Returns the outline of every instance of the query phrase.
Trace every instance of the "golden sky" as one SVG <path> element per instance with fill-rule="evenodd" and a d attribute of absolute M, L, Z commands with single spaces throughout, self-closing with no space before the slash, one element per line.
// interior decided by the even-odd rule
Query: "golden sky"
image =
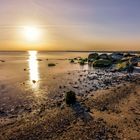
<path fill-rule="evenodd" d="M 119 50 L 140 50 L 140 40 L 139 42 L 140 34 L 140 20 L 139 16 L 140 12 L 140 1 L 124 0 L 122 3 L 122 0 L 103 0 L 105 1 L 97 0 L 79 0 L 59 0 L 29 0 L 25 2 L 25 0 L 0 0 L 0 50 L 85 50 L 102 50 L 106 51 Z M 36 30 L 32 32 L 25 30 L 25 27 L 29 27 L 31 29 L 35 26 Z"/>

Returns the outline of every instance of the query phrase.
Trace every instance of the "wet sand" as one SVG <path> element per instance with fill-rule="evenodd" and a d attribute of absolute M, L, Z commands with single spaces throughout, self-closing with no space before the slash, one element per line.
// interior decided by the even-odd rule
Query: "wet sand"
<path fill-rule="evenodd" d="M 13 64 L 13 69 L 5 75 L 1 76 L 0 85 L 0 132 L 0 139 L 3 140 L 19 139 L 23 140 L 32 139 L 53 139 L 57 140 L 66 139 L 70 140 L 83 139 L 99 140 L 106 139 L 127 139 L 125 140 L 134 139 L 136 140 L 140 138 L 139 131 L 140 119 L 140 73 L 135 73 L 128 77 L 128 74 L 124 72 L 119 72 L 113 73 L 108 70 L 90 68 L 86 64 L 83 68 L 77 64 L 71 64 L 66 60 L 50 60 L 42 59 L 42 61 L 37 61 L 39 67 L 38 72 L 41 71 L 39 76 L 35 83 L 31 80 L 30 70 L 28 67 L 28 63 L 24 61 L 20 62 L 20 64 L 14 61 Z M 77 101 L 75 105 L 71 106 L 67 106 L 65 103 L 65 96 L 66 92 L 71 90 L 76 93 Z M 5 64 L 0 64 L 1 68 L 8 71 L 9 65 L 6 61 Z M 56 62 L 56 66 L 49 68 L 46 64 Z M 14 74 L 16 68 L 19 73 Z M 34 74 L 38 74 L 36 70 Z"/>

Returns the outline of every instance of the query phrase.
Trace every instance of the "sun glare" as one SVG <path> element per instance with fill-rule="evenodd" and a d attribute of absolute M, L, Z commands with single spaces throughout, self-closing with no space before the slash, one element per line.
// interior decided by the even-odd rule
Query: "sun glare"
<path fill-rule="evenodd" d="M 39 28 L 32 26 L 27 26 L 25 27 L 24 27 L 23 32 L 24 38 L 27 40 L 25 41 L 34 42 L 39 41 L 41 38 L 41 30 Z"/>

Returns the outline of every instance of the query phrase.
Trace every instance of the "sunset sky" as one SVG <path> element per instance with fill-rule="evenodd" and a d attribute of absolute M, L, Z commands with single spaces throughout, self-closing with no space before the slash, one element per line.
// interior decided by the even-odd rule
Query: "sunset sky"
<path fill-rule="evenodd" d="M 0 0 L 0 50 L 39 50 L 140 50 L 140 0 Z M 40 38 L 37 40 L 31 42 L 26 39 L 23 32 L 25 32 L 24 28 L 25 26 L 36 27 L 40 33 Z"/>

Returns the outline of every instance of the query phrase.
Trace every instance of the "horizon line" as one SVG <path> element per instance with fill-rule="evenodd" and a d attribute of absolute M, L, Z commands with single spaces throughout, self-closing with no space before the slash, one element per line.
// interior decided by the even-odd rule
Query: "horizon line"
<path fill-rule="evenodd" d="M 116 50 L 112 51 L 108 50 L 110 51 L 105 50 L 107 51 L 99 50 L 101 51 L 95 50 L 86 50 L 88 51 L 80 50 L 0 50 L 0 52 L 25 52 L 32 51 L 45 52 L 106 52 L 110 53 L 111 52 L 115 52 L 128 53 L 128 52 L 131 53 L 136 53 L 134 52 L 139 53 L 140 53 L 140 51 L 134 51 L 130 50 L 122 51 L 118 51 Z"/>

